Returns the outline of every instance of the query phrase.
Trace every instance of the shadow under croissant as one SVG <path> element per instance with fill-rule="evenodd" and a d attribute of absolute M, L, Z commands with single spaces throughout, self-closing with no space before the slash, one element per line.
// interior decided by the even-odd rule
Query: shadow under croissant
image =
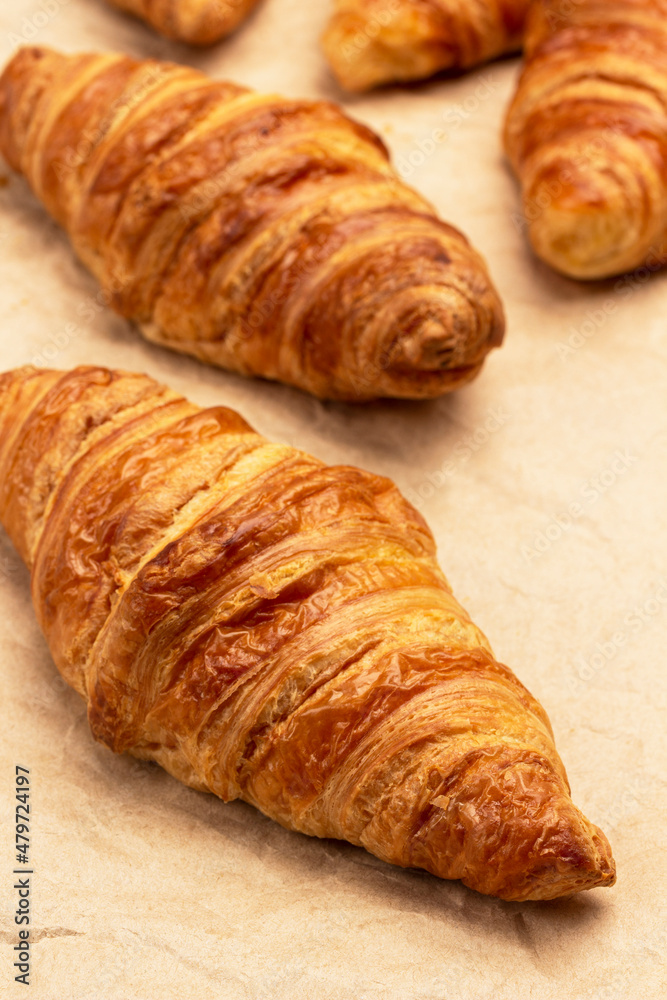
<path fill-rule="evenodd" d="M 532 935 L 544 928 L 547 933 L 559 932 L 577 937 L 583 929 L 598 920 L 606 904 L 597 894 L 583 893 L 548 901 L 509 902 L 479 893 L 456 880 L 441 879 L 417 868 L 401 868 L 384 862 L 363 849 L 345 841 L 315 838 L 284 828 L 247 803 L 239 801 L 223 803 L 208 794 L 184 787 L 152 762 L 134 761 L 124 756 L 122 763 L 143 781 L 154 783 L 161 791 L 157 799 L 167 825 L 172 809 L 189 818 L 196 815 L 198 821 L 221 836 L 220 859 L 224 857 L 224 838 L 262 858 L 269 855 L 269 865 L 283 871 L 291 886 L 302 885 L 313 903 L 309 883 L 314 880 L 322 887 L 322 908 L 326 907 L 332 878 L 341 891 L 368 902 L 369 894 L 393 910 L 412 912 L 446 924 L 452 917 L 472 928 L 492 924 L 494 933 L 533 949 Z M 530 918 L 530 931 L 526 925 L 525 914 Z M 104 747 L 97 751 L 107 757 Z"/>
<path fill-rule="evenodd" d="M 224 804 L 214 796 L 188 788 L 171 777 L 157 763 L 114 754 L 91 739 L 84 703 L 56 671 L 44 643 L 43 655 L 32 660 L 43 683 L 41 693 L 25 692 L 25 702 L 33 715 L 38 714 L 44 745 L 61 747 L 61 759 L 67 760 L 67 777 L 76 787 L 87 789 L 86 773 L 94 772 L 93 779 L 100 804 L 105 804 L 111 818 L 146 803 L 148 786 L 152 810 L 158 810 L 165 827 L 172 826 L 174 812 L 203 825 L 219 838 L 218 863 L 223 870 L 227 840 L 261 858 L 269 855 L 272 868 L 281 870 L 292 885 L 306 886 L 314 878 L 328 895 L 332 878 L 352 902 L 358 897 L 368 901 L 370 892 L 393 910 L 413 912 L 444 924 L 451 918 L 470 927 L 487 927 L 492 919 L 494 933 L 534 950 L 533 935 L 541 929 L 578 936 L 586 926 L 595 922 L 606 905 L 598 895 L 584 894 L 548 901 L 508 902 L 474 892 L 458 881 L 442 880 L 419 869 L 404 869 L 389 865 L 360 848 L 344 841 L 314 838 L 283 828 L 251 805 L 238 801 Z M 59 701 L 70 722 L 65 732 L 53 708 Z M 17 580 L 22 574 L 21 589 L 29 590 L 28 573 L 21 563 L 17 570 Z M 97 814 L 89 813 L 92 824 L 100 823 Z M 217 863 L 213 856 L 208 863 L 214 871 Z M 529 915 L 531 929 L 527 930 L 525 916 Z"/>
<path fill-rule="evenodd" d="M 524 939 L 527 934 L 521 914 L 530 913 L 532 922 L 546 920 L 551 929 L 555 922 L 570 931 L 597 918 L 605 904 L 589 893 L 547 901 L 508 902 L 476 892 L 456 880 L 441 879 L 417 868 L 403 868 L 386 863 L 361 848 L 341 840 L 312 837 L 284 828 L 251 805 L 239 800 L 226 803 L 212 795 L 191 789 L 176 780 L 154 762 L 137 759 L 127 754 L 116 755 L 91 738 L 84 703 L 56 671 L 46 646 L 42 655 L 32 658 L 36 671 L 44 678 L 41 693 L 25 692 L 25 702 L 34 717 L 38 714 L 42 745 L 61 746 L 61 760 L 67 762 L 67 780 L 85 793 L 92 783 L 86 776 L 94 772 L 93 783 L 102 809 L 89 813 L 90 826 L 104 825 L 107 836 L 119 813 L 141 807 L 149 798 L 151 810 L 159 809 L 165 828 L 173 825 L 169 818 L 172 810 L 203 824 L 219 836 L 219 862 L 224 871 L 225 839 L 261 858 L 270 851 L 272 866 L 288 870 L 291 883 L 305 884 L 313 876 L 321 884 L 323 878 L 335 878 L 345 891 L 381 893 L 385 903 L 400 910 L 418 912 L 430 919 L 446 920 L 447 913 L 472 925 L 489 922 L 489 914 L 495 914 L 500 932 L 512 940 L 515 934 Z M 70 721 L 64 733 L 53 706 L 59 702 Z M 29 591 L 26 569 L 21 565 L 18 572 L 26 578 L 19 583 Z M 502 915 L 512 916 L 512 924 Z"/>
<path fill-rule="evenodd" d="M 597 894 L 582 893 L 553 900 L 510 902 L 476 892 L 456 880 L 441 879 L 418 868 L 402 868 L 384 862 L 362 848 L 341 840 L 312 837 L 284 828 L 251 805 L 239 800 L 226 803 L 210 794 L 191 789 L 167 774 L 157 763 L 114 753 L 91 739 L 84 703 L 54 670 L 46 649 L 42 672 L 54 671 L 45 683 L 55 683 L 54 697 L 66 699 L 66 713 L 72 720 L 64 735 L 52 713 L 42 713 L 40 724 L 48 743 L 61 744 L 71 782 L 84 790 L 88 784 L 84 775 L 92 770 L 99 800 L 112 824 L 122 812 L 132 812 L 150 800 L 150 810 L 158 810 L 165 827 L 173 827 L 173 812 L 204 826 L 218 838 L 219 856 L 209 856 L 208 870 L 224 872 L 227 841 L 261 859 L 266 858 L 272 869 L 283 872 L 290 885 L 307 887 L 313 879 L 322 889 L 322 907 L 330 895 L 332 878 L 344 894 L 368 902 L 369 894 L 392 909 L 416 913 L 444 924 L 451 918 L 470 927 L 493 925 L 493 933 L 535 950 L 534 935 L 544 926 L 547 931 L 578 935 L 582 929 L 598 920 L 606 905 Z M 101 817 L 91 814 L 91 825 L 99 825 Z M 104 820 L 106 835 L 113 832 Z M 530 930 L 526 926 L 525 914 L 529 916 Z"/>
<path fill-rule="evenodd" d="M 209 794 L 188 788 L 170 776 L 155 762 L 136 759 L 127 754 L 117 755 L 91 740 L 82 700 L 57 676 L 60 693 L 68 700 L 67 713 L 79 708 L 67 733 L 89 744 L 84 751 L 68 755 L 70 774 L 75 785 L 81 783 L 72 772 L 72 760 L 85 771 L 94 770 L 94 779 L 102 803 L 106 803 L 112 816 L 142 805 L 149 795 L 152 810 L 159 810 L 165 827 L 173 826 L 173 812 L 203 825 L 220 838 L 218 862 L 221 873 L 225 867 L 225 841 L 248 851 L 283 872 L 290 885 L 308 887 L 312 879 L 322 888 L 322 904 L 325 908 L 333 879 L 344 894 L 368 901 L 369 893 L 393 909 L 415 913 L 446 924 L 450 917 L 471 927 L 492 925 L 495 934 L 534 950 L 533 936 L 541 930 L 578 936 L 586 926 L 598 920 L 606 905 L 599 895 L 586 893 L 547 901 L 509 902 L 474 891 L 457 880 L 440 879 L 420 869 L 392 866 L 347 841 L 312 837 L 283 828 L 251 805 L 239 800 L 227 804 Z M 60 729 L 53 719 L 49 728 L 53 740 L 58 741 Z M 208 869 L 216 871 L 216 858 L 209 856 Z M 525 916 L 529 916 L 530 930 L 526 925 Z M 116 808 L 112 801 L 118 795 Z"/>

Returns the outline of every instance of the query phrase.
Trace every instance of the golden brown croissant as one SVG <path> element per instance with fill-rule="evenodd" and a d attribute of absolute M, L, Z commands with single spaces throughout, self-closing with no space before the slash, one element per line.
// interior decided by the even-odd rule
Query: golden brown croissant
<path fill-rule="evenodd" d="M 185 783 L 228 800 L 241 798 L 290 829 L 321 837 L 344 838 L 397 865 L 419 867 L 504 899 L 547 899 L 614 882 L 614 865 L 607 840 L 574 806 L 546 713 L 506 666 L 496 662 L 487 641 L 455 599 L 435 560 L 434 541 L 424 521 L 389 480 L 346 466 L 329 467 L 294 448 L 268 442 L 228 408 L 201 409 L 145 376 L 88 367 L 65 373 L 24 368 L 0 376 L 0 518 L 32 574 L 32 594 L 40 623 L 62 676 L 86 699 L 92 732 L 107 747 L 156 761 Z"/>
<path fill-rule="evenodd" d="M 460 233 L 438 219 L 426 201 L 396 178 L 382 142 L 368 129 L 350 120 L 334 105 L 262 96 L 232 84 L 212 81 L 190 68 L 152 61 L 139 62 L 116 54 L 64 56 L 43 48 L 21 49 L 0 78 L 0 150 L 13 168 L 23 172 L 52 215 L 66 228 L 81 259 L 101 281 L 107 300 L 124 316 L 135 321 L 150 340 L 236 371 L 284 381 L 323 397 L 357 400 L 388 396 L 419 398 L 435 397 L 469 380 L 478 372 L 489 349 L 503 340 L 503 310 L 481 259 Z"/>
<path fill-rule="evenodd" d="M 166 37 L 195 45 L 209 45 L 229 35 L 248 15 L 260 0 L 107 0 L 110 4 L 140 17 Z"/>
<path fill-rule="evenodd" d="M 445 69 L 465 69 L 519 49 L 530 0 L 335 0 L 335 10 L 323 38 L 325 53 L 340 84 L 349 91 L 362 91 L 388 82 L 421 79 Z"/>
<path fill-rule="evenodd" d="M 522 186 L 525 224 L 536 253 L 558 271 L 578 279 L 600 279 L 649 263 L 657 268 L 667 257 L 667 0 L 536 0 L 529 17 L 526 39 L 526 64 L 506 120 L 505 147 Z"/>

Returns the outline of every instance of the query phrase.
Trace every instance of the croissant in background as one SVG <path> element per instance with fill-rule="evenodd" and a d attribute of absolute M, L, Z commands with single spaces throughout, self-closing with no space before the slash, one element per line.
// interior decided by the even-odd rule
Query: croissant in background
<path fill-rule="evenodd" d="M 350 91 L 363 91 L 385 83 L 426 78 L 441 70 L 466 69 L 520 48 L 525 18 L 531 0 L 391 0 L 335 0 L 334 13 L 323 37 L 324 51 L 341 86 Z"/>
<path fill-rule="evenodd" d="M 529 17 L 526 39 L 526 64 L 507 117 L 504 137 L 507 153 L 522 185 L 524 214 L 530 239 L 537 255 L 563 274 L 580 279 L 602 279 L 649 263 L 659 267 L 667 257 L 667 0 L 536 0 Z"/>
<path fill-rule="evenodd" d="M 107 0 L 111 5 L 140 17 L 165 37 L 195 45 L 210 45 L 229 35 L 248 15 L 260 0 Z"/>
<path fill-rule="evenodd" d="M 186 67 L 111 54 L 66 56 L 41 48 L 19 50 L 0 78 L 0 150 L 13 168 L 24 173 L 36 194 L 68 233 L 80 258 L 100 280 L 107 299 L 118 312 L 137 323 L 149 340 L 235 371 L 281 380 L 323 397 L 357 400 L 388 396 L 420 398 L 435 397 L 473 378 L 489 350 L 503 340 L 503 310 L 482 260 L 459 232 L 439 220 L 423 198 L 397 179 L 380 138 L 332 105 L 260 95 L 233 84 L 214 81 Z"/>
<path fill-rule="evenodd" d="M 421 517 L 389 480 L 347 466 L 329 467 L 293 448 L 268 442 L 227 408 L 201 409 L 145 376 L 88 367 L 65 373 L 24 368 L 0 376 L 0 518 L 31 572 L 35 609 L 58 669 L 87 702 L 92 734 L 113 750 L 157 761 L 181 781 L 229 800 L 241 798 L 293 831 L 350 841 L 397 865 L 419 867 L 504 899 L 547 899 L 614 882 L 614 865 L 606 838 L 574 806 L 545 711 L 508 669 L 495 660 L 487 641 L 455 599 L 436 561 L 433 538 Z"/>

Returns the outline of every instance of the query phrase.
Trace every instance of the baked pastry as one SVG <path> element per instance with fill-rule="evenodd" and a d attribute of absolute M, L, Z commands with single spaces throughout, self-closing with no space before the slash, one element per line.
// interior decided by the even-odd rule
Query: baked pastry
<path fill-rule="evenodd" d="M 536 0 L 529 16 L 525 45 L 526 63 L 505 123 L 505 148 L 522 186 L 525 227 L 536 254 L 558 271 L 577 279 L 600 279 L 645 265 L 658 268 L 667 258 L 667 0 L 582 0 L 564 5 L 561 0 Z"/>
<path fill-rule="evenodd" d="M 100 280 L 106 300 L 121 314 L 137 323 L 149 340 L 235 371 L 280 380 L 324 397 L 358 400 L 386 397 L 433 398 L 473 378 L 489 350 L 503 340 L 503 310 L 482 260 L 460 233 L 437 218 L 426 201 L 396 178 L 381 140 L 334 105 L 259 95 L 235 84 L 213 81 L 187 67 L 111 54 L 66 56 L 43 48 L 20 49 L 0 78 L 0 151 L 14 169 L 21 171 L 54 217 L 65 227 L 80 258 Z"/>
<path fill-rule="evenodd" d="M 26 368 L 0 375 L 0 519 L 30 570 L 36 613 L 61 674 L 86 699 L 92 734 L 113 750 L 157 761 L 179 780 L 227 800 L 243 799 L 293 831 L 347 840 L 396 865 L 418 867 L 508 900 L 547 899 L 614 882 L 614 865 L 607 840 L 574 806 L 546 713 L 508 668 L 496 662 L 487 641 L 455 599 L 435 559 L 434 539 L 419 514 L 386 478 L 344 466 L 331 467 L 291 447 L 268 442 L 224 406 L 203 410 L 145 376 L 86 366 L 67 373 Z"/>
<path fill-rule="evenodd" d="M 160 33 L 168 38 L 194 45 L 210 45 L 229 35 L 248 15 L 260 0 L 107 0 L 111 5 L 133 14 L 143 19 Z"/>
<path fill-rule="evenodd" d="M 363 91 L 382 84 L 426 78 L 441 70 L 466 69 L 520 48 L 524 23 L 530 0 L 335 0 L 334 12 L 323 38 L 324 52 L 341 86 L 350 91 Z"/>

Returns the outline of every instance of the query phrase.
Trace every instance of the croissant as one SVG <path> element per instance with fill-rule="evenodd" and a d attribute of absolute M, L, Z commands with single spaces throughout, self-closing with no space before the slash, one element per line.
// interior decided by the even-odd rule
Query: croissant
<path fill-rule="evenodd" d="M 465 69 L 519 49 L 530 0 L 391 0 L 335 0 L 334 13 L 323 37 L 323 47 L 328 60 L 341 86 L 350 91 L 363 91 L 385 83 L 421 79 L 445 69 Z"/>
<path fill-rule="evenodd" d="M 547 899 L 614 882 L 614 865 L 607 840 L 574 806 L 545 711 L 508 669 L 495 660 L 487 641 L 455 599 L 435 559 L 433 538 L 421 517 L 389 480 L 348 466 L 329 466 L 291 447 L 267 442 L 229 408 L 201 409 L 146 376 L 87 366 L 65 373 L 28 367 L 0 375 L 0 519 L 31 571 L 33 602 L 61 675 L 85 700 L 94 737 L 113 750 L 156 761 L 186 784 L 230 800 L 241 798 L 291 830 L 349 841 L 398 866 L 414 866 L 507 900 Z"/>
<path fill-rule="evenodd" d="M 142 18 L 165 37 L 195 45 L 210 45 L 229 35 L 248 15 L 257 4 L 259 0 L 108 0 L 109 4 Z"/>
<path fill-rule="evenodd" d="M 357 400 L 388 397 L 426 398 L 437 396 L 473 378 L 489 350 L 503 340 L 503 309 L 482 260 L 459 232 L 439 220 L 424 199 L 397 179 L 382 141 L 368 129 L 350 120 L 334 105 L 259 95 L 233 84 L 212 81 L 190 68 L 112 54 L 65 56 L 44 48 L 21 49 L 0 78 L 0 151 L 13 168 L 24 173 L 38 197 L 68 233 L 80 258 L 100 280 L 106 300 L 122 315 L 136 322 L 149 340 L 235 371 L 280 380 L 324 397 Z"/>
<path fill-rule="evenodd" d="M 560 0 L 536 0 L 529 18 L 526 39 L 526 63 L 505 125 L 505 147 L 523 190 L 523 217 L 519 217 L 520 228 L 526 228 L 536 254 L 558 271 L 577 279 L 601 279 L 648 264 L 655 269 L 667 260 L 667 0 L 580 0 L 566 5 Z"/>

